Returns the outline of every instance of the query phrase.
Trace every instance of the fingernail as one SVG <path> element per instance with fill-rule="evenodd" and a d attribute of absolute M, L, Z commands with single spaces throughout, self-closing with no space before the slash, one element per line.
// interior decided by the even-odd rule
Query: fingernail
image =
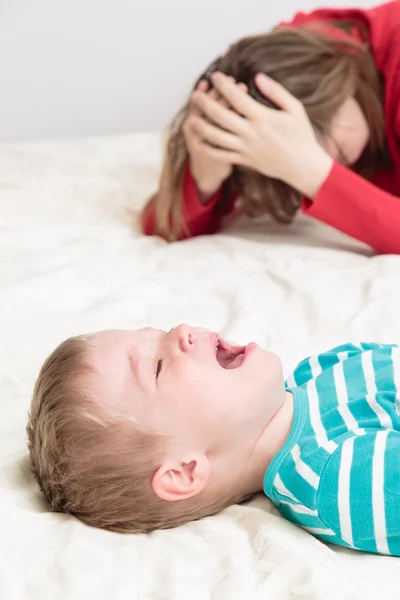
<path fill-rule="evenodd" d="M 262 81 L 262 82 L 267 84 L 271 82 L 271 78 L 264 73 L 258 73 L 256 77 L 257 79 Z"/>

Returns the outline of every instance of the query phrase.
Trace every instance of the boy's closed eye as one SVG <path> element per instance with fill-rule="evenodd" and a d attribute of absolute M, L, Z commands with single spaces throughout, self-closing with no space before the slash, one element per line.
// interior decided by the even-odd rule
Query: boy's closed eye
<path fill-rule="evenodd" d="M 156 365 L 156 371 L 155 375 L 156 381 L 163 367 L 163 359 L 158 359 Z M 167 333 L 167 335 L 173 331 L 174 329 L 174 327 L 172 327 Z"/>
<path fill-rule="evenodd" d="M 163 361 L 164 360 L 160 359 L 157 361 L 156 370 L 156 374 L 155 376 L 157 380 L 162 369 L 163 365 Z"/>

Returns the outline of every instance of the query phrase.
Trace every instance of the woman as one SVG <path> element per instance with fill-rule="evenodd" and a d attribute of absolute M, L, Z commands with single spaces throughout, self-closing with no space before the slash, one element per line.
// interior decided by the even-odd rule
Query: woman
<path fill-rule="evenodd" d="M 290 24 L 283 24 L 269 33 L 241 40 L 220 57 L 201 78 L 189 101 L 173 122 L 157 195 L 150 200 L 143 213 L 144 233 L 160 235 L 170 241 L 218 231 L 223 217 L 237 209 L 250 215 L 269 214 L 279 222 L 290 223 L 298 210 L 372 246 L 380 253 L 400 253 L 400 146 L 399 142 L 400 46 L 400 3 L 396 1 L 369 10 L 351 9 L 322 9 L 309 14 L 299 13 Z"/>

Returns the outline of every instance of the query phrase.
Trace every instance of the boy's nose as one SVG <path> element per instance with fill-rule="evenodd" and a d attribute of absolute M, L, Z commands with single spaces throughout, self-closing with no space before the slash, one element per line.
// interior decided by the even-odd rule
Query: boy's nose
<path fill-rule="evenodd" d="M 194 328 L 186 324 L 182 324 L 175 328 L 174 332 L 177 337 L 178 342 L 181 352 L 187 352 L 191 351 L 194 346 L 195 342 L 195 333 Z"/>

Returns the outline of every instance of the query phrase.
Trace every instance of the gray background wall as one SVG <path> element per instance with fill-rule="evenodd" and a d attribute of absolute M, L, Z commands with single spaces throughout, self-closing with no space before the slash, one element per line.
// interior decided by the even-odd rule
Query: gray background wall
<path fill-rule="evenodd" d="M 185 99 L 194 80 L 206 64 L 238 37 L 267 29 L 300 9 L 308 10 L 322 4 L 311 0 L 177 0 L 0 0 L 0 141 L 13 141 L 47 137 L 84 136 L 159 129 L 165 125 Z M 377 3 L 370 0 L 325 0 L 332 6 L 360 5 L 371 6 Z"/>

